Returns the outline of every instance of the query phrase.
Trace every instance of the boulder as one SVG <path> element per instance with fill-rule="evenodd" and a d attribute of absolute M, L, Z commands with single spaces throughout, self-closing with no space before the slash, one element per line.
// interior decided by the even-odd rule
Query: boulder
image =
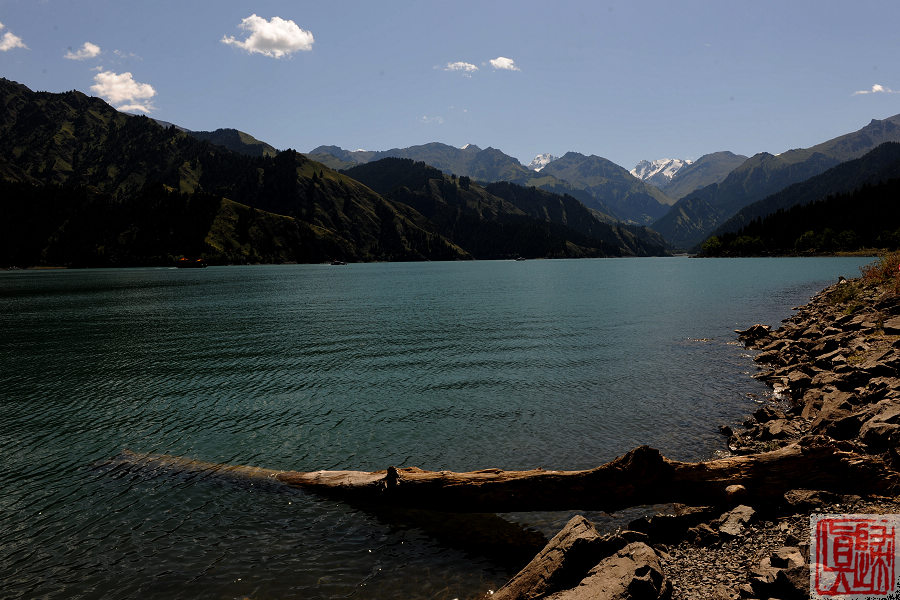
<path fill-rule="evenodd" d="M 891 423 L 887 423 L 873 419 L 861 425 L 859 436 L 870 448 L 879 449 L 884 449 L 894 447 L 900 445 L 900 425 Z"/>
<path fill-rule="evenodd" d="M 872 410 L 872 417 L 862 424 L 858 436 L 870 447 L 881 449 L 896 446 L 900 440 L 900 403 L 892 399 L 886 399 L 877 403 Z"/>
<path fill-rule="evenodd" d="M 579 515 L 572 518 L 563 529 L 552 538 L 540 553 L 505 585 L 492 595 L 492 600 L 527 600 L 539 598 L 554 592 L 574 587 L 604 558 L 609 556 L 627 545 L 628 541 L 623 536 L 613 535 L 601 536 L 588 520 Z"/>
<path fill-rule="evenodd" d="M 670 543 L 678 541 L 688 529 L 703 521 L 707 520 L 715 514 L 710 507 L 695 507 L 676 504 L 672 513 L 662 513 L 647 517 L 640 518 L 632 521 L 627 525 L 629 529 L 645 533 L 653 543 Z"/>
<path fill-rule="evenodd" d="M 702 523 L 693 528 L 688 529 L 685 535 L 685 539 L 690 543 L 700 546 L 710 545 L 720 540 L 719 532 L 706 523 Z"/>
<path fill-rule="evenodd" d="M 833 414 L 830 421 L 825 425 L 823 433 L 832 438 L 838 440 L 851 440 L 859 437 L 860 428 L 863 423 L 869 416 L 866 408 L 858 411 L 838 414 Z"/>
<path fill-rule="evenodd" d="M 811 377 L 802 371 L 798 370 L 793 370 L 788 376 L 788 387 L 792 395 L 797 396 L 801 394 L 806 389 L 811 385 L 812 379 Z"/>
<path fill-rule="evenodd" d="M 815 432 L 823 433 L 834 421 L 846 418 L 853 412 L 855 408 L 851 401 L 855 396 L 851 393 L 839 390 L 835 390 L 824 395 L 822 399 L 822 405 L 817 417 L 813 422 L 811 428 Z"/>
<path fill-rule="evenodd" d="M 763 425 L 759 433 L 759 437 L 760 441 L 779 440 L 787 439 L 798 436 L 800 432 L 795 423 L 791 420 L 783 418 L 779 418 L 768 422 Z"/>
<path fill-rule="evenodd" d="M 841 324 L 842 328 L 846 331 L 854 331 L 862 329 L 869 330 L 875 329 L 877 325 L 877 315 L 868 312 L 864 312 L 852 316 L 849 320 Z"/>
<path fill-rule="evenodd" d="M 810 352 L 812 355 L 817 356 L 831 352 L 839 348 L 840 345 L 836 337 L 830 337 L 821 341 L 818 344 L 811 348 Z"/>
<path fill-rule="evenodd" d="M 771 334 L 769 325 L 756 324 L 745 330 L 734 330 L 738 335 L 740 341 L 744 342 L 748 346 L 757 343 L 761 340 L 766 338 Z"/>
<path fill-rule="evenodd" d="M 777 549 L 768 556 L 771 566 L 778 568 L 789 568 L 806 565 L 806 562 L 800 548 L 793 546 L 785 546 Z"/>
<path fill-rule="evenodd" d="M 774 351 L 764 352 L 758 355 L 754 358 L 755 362 L 759 363 L 764 364 L 780 363 L 782 358 L 782 354 L 778 351 Z"/>
<path fill-rule="evenodd" d="M 900 354 L 895 348 L 889 348 L 882 351 L 874 353 L 859 364 L 859 369 L 866 372 L 869 377 L 891 377 L 897 375 L 897 366 L 900 361 Z"/>
<path fill-rule="evenodd" d="M 753 416 L 758 423 L 765 423 L 777 419 L 784 419 L 785 417 L 784 413 L 780 410 L 770 405 L 764 405 L 757 409 L 753 414 Z"/>
<path fill-rule="evenodd" d="M 749 524 L 755 516 L 756 512 L 752 507 L 745 505 L 739 505 L 730 511 L 725 513 L 714 522 L 720 534 L 725 537 L 732 538 L 742 534 L 747 524 Z"/>
<path fill-rule="evenodd" d="M 834 350 L 817 356 L 814 361 L 815 366 L 823 370 L 827 370 L 832 368 L 838 364 L 842 364 L 846 362 L 846 359 L 844 355 L 844 351 L 841 347 Z"/>
<path fill-rule="evenodd" d="M 798 512 L 808 512 L 816 508 L 820 508 L 828 504 L 836 502 L 840 500 L 840 496 L 831 492 L 819 490 L 798 489 L 789 491 L 784 494 L 785 502 L 793 509 Z"/>
<path fill-rule="evenodd" d="M 664 575 L 659 557 L 652 548 L 643 543 L 637 542 L 624 547 L 615 554 L 602 560 L 590 572 L 576 587 L 549 595 L 546 600 L 668 600 L 672 593 L 671 583 Z"/>
<path fill-rule="evenodd" d="M 884 333 L 888 335 L 900 335 L 900 316 L 895 316 L 884 321 L 883 326 Z"/>
<path fill-rule="evenodd" d="M 791 340 L 781 339 L 777 339 L 759 348 L 761 351 L 765 352 L 782 349 L 790 345 L 792 342 Z"/>
<path fill-rule="evenodd" d="M 810 571 L 808 566 L 802 565 L 779 570 L 769 592 L 770 597 L 777 598 L 784 600 L 805 600 L 809 598 L 810 590 Z"/>

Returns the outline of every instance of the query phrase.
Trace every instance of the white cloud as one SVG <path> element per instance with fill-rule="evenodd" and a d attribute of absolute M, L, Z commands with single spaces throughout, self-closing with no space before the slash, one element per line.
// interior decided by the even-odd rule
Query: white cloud
<path fill-rule="evenodd" d="M 314 38 L 312 32 L 301 29 L 293 20 L 286 20 L 276 16 L 268 20 L 254 14 L 243 19 L 239 27 L 251 33 L 244 41 L 237 40 L 232 36 L 223 36 L 222 43 L 239 47 L 251 53 L 259 53 L 269 57 L 278 58 L 289 55 L 297 51 L 308 51 L 312 49 Z"/>
<path fill-rule="evenodd" d="M 91 86 L 91 90 L 108 101 L 122 111 L 137 111 L 148 113 L 153 110 L 152 103 L 148 101 L 157 93 L 150 84 L 136 82 L 130 72 L 119 74 L 109 71 L 101 71 L 94 76 L 95 84 Z"/>
<path fill-rule="evenodd" d="M 4 52 L 16 48 L 28 49 L 20 37 L 15 35 L 11 32 L 7 30 L 0 39 L 0 51 Z M 0 22 L 0 31 L 6 27 Z"/>
<path fill-rule="evenodd" d="M 478 67 L 473 64 L 461 61 L 457 61 L 449 63 L 442 69 L 448 71 L 455 71 L 462 72 L 465 76 L 470 77 L 472 73 L 478 71 Z"/>
<path fill-rule="evenodd" d="M 514 60 L 506 57 L 501 56 L 496 58 L 489 61 L 491 65 L 494 69 L 505 70 L 519 71 L 520 70 L 518 66 L 516 66 Z"/>
<path fill-rule="evenodd" d="M 101 52 L 101 48 L 98 46 L 88 41 L 83 44 L 82 48 L 74 52 L 70 49 L 63 57 L 70 60 L 83 60 L 97 57 Z"/>
<path fill-rule="evenodd" d="M 891 94 L 900 93 L 900 91 L 895 91 L 880 84 L 874 84 L 870 90 L 863 90 L 854 92 L 853 95 L 860 95 L 880 93 L 884 93 Z"/>
<path fill-rule="evenodd" d="M 432 124 L 443 125 L 444 121 L 443 117 L 439 116 L 430 116 L 424 115 L 418 119 L 420 123 L 427 124 Z"/>

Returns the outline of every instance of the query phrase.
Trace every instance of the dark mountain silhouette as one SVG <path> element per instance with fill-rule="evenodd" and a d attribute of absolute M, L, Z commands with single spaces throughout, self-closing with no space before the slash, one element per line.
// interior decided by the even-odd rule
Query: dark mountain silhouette
<path fill-rule="evenodd" d="M 347 169 L 353 166 L 387 158 L 407 158 L 425 163 L 442 171 L 448 175 L 467 176 L 484 184 L 503 181 L 541 188 L 560 195 L 569 195 L 602 214 L 607 221 L 619 220 L 639 224 L 646 224 L 665 213 L 673 201 L 658 189 L 635 178 L 626 170 L 603 158 L 570 153 L 552 162 L 538 173 L 526 167 L 516 159 L 495 148 L 482 149 L 474 145 L 458 148 L 440 143 L 430 143 L 422 145 L 376 152 L 368 151 L 347 151 L 335 146 L 321 146 L 314 149 L 308 156 L 336 168 Z"/>
<path fill-rule="evenodd" d="M 0 179 L 38 188 L 15 188 L 32 202 L 24 205 L 15 195 L 3 195 L 2 212 L 17 219 L 46 221 L 34 231 L 49 232 L 42 240 L 25 240 L 26 230 L 15 236 L 19 247 L 42 247 L 24 263 L 37 264 L 53 261 L 72 265 L 146 264 L 151 258 L 135 256 L 132 241 L 139 238 L 169 239 L 170 245 L 159 242 L 153 257 L 201 254 L 212 262 L 316 262 L 332 258 L 347 260 L 408 260 L 462 258 L 470 255 L 432 231 L 434 226 L 408 206 L 396 206 L 357 182 L 291 150 L 272 156 L 249 157 L 195 138 L 173 127 L 164 128 L 149 118 L 120 113 L 101 100 L 76 92 L 57 94 L 34 92 L 17 83 L 1 80 L 0 93 L 4 109 L 0 115 Z M 189 241 L 180 236 L 168 238 L 166 232 L 178 218 L 179 210 L 187 214 L 196 238 Z M 93 246 L 93 250 L 68 253 L 64 241 L 77 239 L 81 247 Z M 177 208 L 173 203 L 190 203 L 194 200 L 205 209 Z M 149 205 L 162 214 L 146 214 Z M 201 223 L 208 223 L 208 230 L 203 233 Z"/>
<path fill-rule="evenodd" d="M 478 258 L 494 258 L 551 256 L 555 257 L 657 255 L 665 253 L 665 244 L 659 235 L 642 228 L 610 225 L 574 198 L 554 194 L 532 187 L 528 188 L 507 182 L 498 182 L 482 187 L 467 177 L 448 176 L 441 171 L 424 163 L 406 159 L 389 158 L 357 166 L 344 172 L 395 202 L 409 205 L 436 224 L 440 233 Z"/>
<path fill-rule="evenodd" d="M 757 154 L 732 171 L 722 182 L 697 190 L 678 201 L 666 215 L 654 222 L 652 226 L 677 248 L 688 249 L 696 246 L 712 232 L 742 208 L 781 190 L 792 184 L 811 178 L 842 162 L 861 156 L 884 142 L 900 140 L 900 115 L 882 120 L 874 120 L 858 131 L 832 139 L 807 149 L 791 150 L 776 156 L 766 153 Z"/>
<path fill-rule="evenodd" d="M 703 252 L 709 255 L 781 254 L 816 252 L 854 251 L 863 248 L 896 248 L 900 239 L 900 145 L 889 141 L 860 158 L 842 163 L 811 179 L 791 186 L 767 198 L 746 207 L 724 224 L 703 245 Z"/>

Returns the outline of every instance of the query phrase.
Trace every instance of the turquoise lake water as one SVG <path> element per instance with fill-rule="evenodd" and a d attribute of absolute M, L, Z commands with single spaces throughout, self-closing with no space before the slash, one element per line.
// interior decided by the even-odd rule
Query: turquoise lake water
<path fill-rule="evenodd" d="M 629 259 L 217 267 L 200 270 L 152 269 L 0 272 L 0 579 L 3 598 L 470 598 L 500 586 L 520 566 L 522 553 L 478 546 L 465 533 L 475 522 L 454 523 L 452 539 L 430 528 L 442 515 L 375 514 L 296 490 L 261 489 L 203 476 L 105 466 L 125 449 L 292 470 L 343 469 L 377 470 L 391 465 L 462 471 L 489 467 L 575 469 L 594 467 L 644 443 L 674 458 L 698 461 L 725 449 L 718 425 L 739 422 L 765 398 L 767 388 L 749 377 L 756 368 L 732 331 L 759 322 L 774 325 L 840 275 L 854 278 L 868 258 L 738 259 Z M 502 515 L 487 525 L 551 536 L 579 507 L 567 513 Z M 589 513 L 602 526 L 613 527 L 624 516 Z"/>

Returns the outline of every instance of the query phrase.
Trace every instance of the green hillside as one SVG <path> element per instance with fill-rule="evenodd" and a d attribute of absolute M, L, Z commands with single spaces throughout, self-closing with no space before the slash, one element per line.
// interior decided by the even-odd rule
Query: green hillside
<path fill-rule="evenodd" d="M 207 232 L 194 231 L 189 251 L 179 244 L 154 250 L 155 255 L 201 254 L 216 262 L 316 261 L 331 258 L 346 260 L 408 260 L 466 258 L 468 254 L 432 231 L 431 224 L 408 206 L 396 206 L 361 184 L 291 150 L 272 156 L 249 157 L 195 138 L 173 127 L 164 128 L 149 118 L 121 114 L 102 101 L 77 92 L 61 94 L 36 93 L 17 83 L 1 80 L 0 91 L 4 110 L 0 118 L 0 179 L 37 186 L 62 186 L 62 193 L 49 192 L 51 205 L 36 203 L 35 207 L 54 206 L 44 225 L 35 229 L 38 238 L 27 243 L 18 236 L 19 247 L 42 247 L 41 253 L 13 260 L 0 256 L 0 264 L 109 264 L 101 251 L 67 255 L 64 240 L 82 239 L 78 244 L 85 246 L 94 235 L 93 246 L 107 247 L 102 235 L 118 232 L 125 241 L 135 231 L 152 235 L 150 222 L 164 224 L 179 218 L 171 202 L 183 202 L 200 193 L 204 207 L 221 200 Z M 22 204 L 21 197 L 41 197 L 43 192 L 21 189 L 2 197 L 3 213 L 31 219 L 42 213 Z M 174 200 L 152 204 L 160 214 L 148 215 L 141 203 L 166 191 Z M 263 231 L 284 233 L 277 252 L 265 246 Z M 145 264 L 145 258 L 131 256 L 123 264 Z M 59 204 L 67 197 L 78 207 L 74 209 Z M 52 229 L 54 225 L 66 228 L 66 236 Z M 51 247 L 60 249 L 51 255 L 44 251 Z M 56 214 L 72 216 L 60 222 Z M 85 263 L 81 256 L 95 256 Z"/>

